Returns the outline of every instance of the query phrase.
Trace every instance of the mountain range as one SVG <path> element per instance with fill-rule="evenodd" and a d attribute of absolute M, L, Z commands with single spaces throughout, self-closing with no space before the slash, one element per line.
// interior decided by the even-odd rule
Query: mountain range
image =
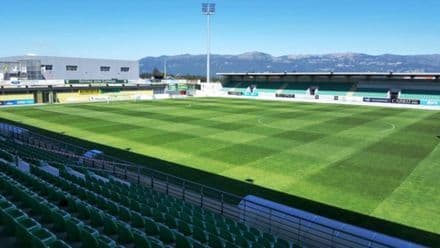
<path fill-rule="evenodd" d="M 237 55 L 221 55 L 215 54 L 211 55 L 211 70 L 213 75 L 219 72 L 329 72 L 327 71 L 339 72 L 440 72 L 440 54 L 422 55 L 397 55 L 391 54 L 375 55 L 371 55 L 359 53 L 338 53 L 319 55 L 295 55 L 273 56 L 269 54 L 260 52 L 250 52 Z M 146 57 L 139 60 L 141 72 L 151 72 L 155 68 L 163 70 L 165 60 L 167 67 L 167 72 L 176 75 L 204 75 L 206 72 L 206 55 L 200 55 L 183 54 L 183 55 L 151 57 Z"/>

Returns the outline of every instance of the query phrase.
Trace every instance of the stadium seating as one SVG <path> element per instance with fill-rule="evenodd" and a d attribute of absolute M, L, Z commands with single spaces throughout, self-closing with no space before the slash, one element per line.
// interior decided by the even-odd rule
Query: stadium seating
<path fill-rule="evenodd" d="M 168 195 L 138 185 L 125 183 L 105 174 L 90 171 L 83 168 L 71 168 L 71 166 L 59 166 L 59 175 L 54 175 L 34 165 L 28 173 L 22 171 L 13 165 L 13 156 L 5 150 L 13 148 L 12 141 L 0 143 L 0 223 L 10 236 L 14 236 L 26 247 L 116 247 L 120 246 L 139 247 L 292 247 L 291 243 L 255 229 L 235 220 L 227 218 Z M 28 151 L 41 157 L 50 155 L 42 152 Z M 14 147 L 21 152 L 29 147 Z"/>
<path fill-rule="evenodd" d="M 339 96 L 343 96 L 347 95 L 347 94 L 353 86 L 353 84 L 351 83 L 319 83 L 317 86 L 319 90 L 317 94 L 320 95 L 326 95 Z"/>
<path fill-rule="evenodd" d="M 283 90 L 282 93 L 289 94 L 306 94 L 309 87 L 311 86 L 310 83 L 290 83 L 292 84 L 288 84 Z"/>
<path fill-rule="evenodd" d="M 401 91 L 400 98 L 405 99 L 415 99 L 422 100 L 420 99 L 429 100 L 440 100 L 440 91 L 428 90 L 419 90 L 409 89 L 405 89 Z"/>
<path fill-rule="evenodd" d="M 353 84 L 351 83 L 340 83 L 322 82 L 316 83 L 294 83 L 288 84 L 286 88 L 284 90 L 283 88 L 283 93 L 290 94 L 308 94 L 307 90 L 312 87 L 316 87 L 317 91 L 316 94 L 319 95 L 343 96 L 347 95 L 350 90 L 353 86 Z"/>
<path fill-rule="evenodd" d="M 21 157 L 38 159 L 46 161 L 52 161 L 60 163 L 70 164 L 78 162 L 74 159 L 70 158 L 65 154 L 59 154 L 43 150 L 27 144 L 22 144 L 7 140 L 2 141 L 2 146 L 4 149 L 17 151 Z M 50 144 L 46 143 L 46 146 L 50 146 Z M 0 156 L 1 158 L 1 151 Z"/>
<path fill-rule="evenodd" d="M 340 96 L 368 97 L 375 98 L 388 98 L 388 90 L 393 86 L 382 88 L 377 88 L 374 84 L 358 83 L 347 83 L 342 82 L 338 83 L 330 82 L 297 82 L 293 83 L 273 82 L 242 82 L 238 83 L 234 82 L 223 83 L 224 91 L 245 92 L 249 85 L 255 85 L 258 93 L 259 92 L 304 95 L 309 95 L 308 90 L 312 87 L 317 89 L 315 95 Z M 440 100 L 440 90 L 429 90 L 407 89 L 402 84 L 402 89 L 399 98 L 404 99 L 431 100 Z"/>
<path fill-rule="evenodd" d="M 329 82 L 309 83 L 302 82 L 292 83 L 288 84 L 283 82 L 243 82 L 241 83 L 227 83 L 223 85 L 225 91 L 229 91 L 242 92 L 244 93 L 248 87 L 252 85 L 256 86 L 257 92 L 275 93 L 294 94 L 308 94 L 307 90 L 311 87 L 316 87 L 318 90 L 317 94 L 322 95 L 345 96 L 350 90 L 354 85 L 351 83 L 333 83 Z"/>
<path fill-rule="evenodd" d="M 388 89 L 382 88 L 357 88 L 357 89 L 353 94 L 353 96 L 368 97 L 382 98 L 386 98 L 388 97 L 387 92 L 388 94 Z"/>
<path fill-rule="evenodd" d="M 223 85 L 223 89 L 227 91 L 243 92 L 244 93 L 248 87 L 252 85 L 257 87 L 256 88 L 257 92 L 274 93 L 281 89 L 284 84 L 285 83 L 279 82 L 243 82 L 238 84 L 234 84 L 228 83 Z"/>
<path fill-rule="evenodd" d="M 223 84 L 223 90 L 226 91 L 231 91 L 242 88 L 240 87 L 242 83 L 230 82 L 228 82 Z"/>
<path fill-rule="evenodd" d="M 284 83 L 282 82 L 268 82 L 262 83 L 264 82 L 260 82 L 256 84 L 257 90 L 259 92 L 275 93 L 281 89 L 283 87 Z"/>

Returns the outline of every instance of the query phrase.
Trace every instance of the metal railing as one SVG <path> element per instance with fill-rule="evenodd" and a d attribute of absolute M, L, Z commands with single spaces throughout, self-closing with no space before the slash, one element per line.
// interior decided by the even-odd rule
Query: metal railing
<path fill-rule="evenodd" d="M 306 247 L 397 247 L 395 245 L 368 238 L 333 226 L 324 224 L 298 215 L 289 214 L 267 206 L 248 201 L 242 197 L 156 170 L 145 166 L 141 166 L 108 156 L 102 156 L 98 159 L 86 158 L 82 156 L 88 149 L 51 138 L 29 131 L 22 132 L 14 131 L 12 126 L 0 125 L 0 135 L 13 142 L 21 142 L 22 146 L 18 149 L 14 148 L 6 148 L 9 152 L 22 158 L 34 161 L 39 161 L 43 158 L 25 156 L 26 154 L 21 155 L 21 149 L 31 148 L 40 150 L 42 154 L 48 153 L 66 158 L 66 161 L 81 161 L 81 162 L 67 164 L 75 168 L 86 168 L 93 171 L 109 174 L 132 183 L 138 184 L 177 198 L 211 211 L 278 237 L 287 240 L 296 245 Z M 45 161 L 51 164 L 67 165 L 66 162 L 59 161 Z M 407 242 L 414 247 L 418 247 L 418 245 Z"/>

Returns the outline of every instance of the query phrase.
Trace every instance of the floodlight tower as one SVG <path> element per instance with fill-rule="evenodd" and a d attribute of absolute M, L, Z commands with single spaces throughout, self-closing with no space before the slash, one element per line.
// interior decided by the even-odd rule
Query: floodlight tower
<path fill-rule="evenodd" d="M 211 3 L 207 2 L 209 3 L 202 3 L 202 14 L 207 16 L 207 66 L 206 64 L 207 68 L 206 77 L 207 77 L 206 82 L 209 83 L 210 83 L 210 63 L 211 43 L 211 32 L 210 17 L 215 14 L 215 3 Z"/>

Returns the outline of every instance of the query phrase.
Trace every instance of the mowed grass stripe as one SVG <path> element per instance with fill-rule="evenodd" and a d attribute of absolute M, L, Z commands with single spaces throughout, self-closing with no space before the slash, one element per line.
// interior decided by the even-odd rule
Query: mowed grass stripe
<path fill-rule="evenodd" d="M 419 145 L 415 149 L 414 144 L 395 142 L 395 138 L 404 135 L 407 131 L 417 129 L 425 119 L 421 119 L 414 123 L 391 134 L 363 149 L 343 160 L 338 161 L 306 179 L 311 184 L 317 184 L 323 187 L 330 192 L 342 192 L 357 199 L 356 205 L 364 211 L 372 211 L 397 188 L 425 157 L 429 155 L 438 144 L 439 140 L 435 139 L 435 133 L 433 133 L 430 139 Z M 342 204 L 345 201 L 340 199 Z"/>
<path fill-rule="evenodd" d="M 364 146 L 368 145 L 365 139 L 337 136 L 341 133 L 367 125 L 371 122 L 380 122 L 382 118 L 391 117 L 386 115 L 376 119 L 372 119 L 368 117 L 380 110 L 374 109 L 368 111 L 348 114 L 342 117 L 337 117 L 321 122 L 308 125 L 295 129 L 245 143 L 245 145 L 254 144 L 265 148 L 276 149 L 278 151 L 263 157 L 259 156 L 254 158 L 249 164 L 244 164 L 240 166 L 236 166 L 221 174 L 227 176 L 242 175 L 240 179 L 249 178 L 249 175 L 245 175 L 244 171 L 256 169 L 264 169 L 271 172 L 274 180 L 268 180 L 264 177 L 253 177 L 254 183 L 261 185 L 268 185 L 272 187 L 281 188 L 286 191 L 292 193 L 287 186 L 295 181 L 300 180 L 305 176 L 325 167 L 330 163 L 338 160 L 342 157 L 347 156 L 358 151 L 356 148 L 343 149 L 351 144 L 360 144 Z M 333 132 L 314 132 L 318 126 L 323 126 L 328 129 L 328 123 L 343 123 L 340 127 L 331 129 Z M 279 176 L 283 177 L 288 174 L 292 178 L 288 184 L 282 180 L 276 180 Z M 335 153 L 328 157 L 329 150 Z M 284 156 L 284 159 L 277 159 L 278 156 Z M 369 138 L 370 142 L 375 141 Z M 394 112 L 395 116 L 399 112 Z M 320 119 L 318 114 L 316 119 Z M 323 155 L 321 151 L 325 151 Z"/>
<path fill-rule="evenodd" d="M 422 229 L 431 230 L 436 233 L 440 233 L 440 224 L 438 218 L 420 218 L 428 213 L 433 213 L 430 215 L 434 217 L 440 215 L 440 194 L 437 192 L 440 187 L 440 181 L 438 178 L 438 170 L 440 158 L 440 145 L 437 145 L 434 151 L 422 161 L 418 165 L 406 179 L 380 204 L 372 211 L 372 215 L 385 219 L 398 219 L 403 220 L 403 223 L 409 226 L 417 226 Z"/>

